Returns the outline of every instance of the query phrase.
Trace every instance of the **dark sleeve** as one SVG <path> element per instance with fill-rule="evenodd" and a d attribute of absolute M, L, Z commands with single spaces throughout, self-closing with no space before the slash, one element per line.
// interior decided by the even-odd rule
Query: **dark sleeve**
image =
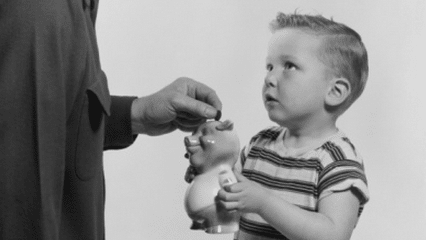
<path fill-rule="evenodd" d="M 133 101 L 137 97 L 117 96 L 111 96 L 111 114 L 106 120 L 105 131 L 105 135 L 104 150 L 115 149 L 120 149 L 125 148 L 131 145 L 136 139 L 137 135 L 132 134 L 131 117 L 131 106 Z"/>

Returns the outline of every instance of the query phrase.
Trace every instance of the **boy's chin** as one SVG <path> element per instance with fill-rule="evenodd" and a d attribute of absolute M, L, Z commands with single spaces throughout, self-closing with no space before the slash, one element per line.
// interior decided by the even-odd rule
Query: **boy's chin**
<path fill-rule="evenodd" d="M 268 111 L 268 115 L 270 120 L 273 122 L 277 123 L 278 125 L 282 125 L 281 123 L 283 122 L 284 116 L 281 115 L 283 114 L 279 114 L 277 113 L 272 111 Z"/>

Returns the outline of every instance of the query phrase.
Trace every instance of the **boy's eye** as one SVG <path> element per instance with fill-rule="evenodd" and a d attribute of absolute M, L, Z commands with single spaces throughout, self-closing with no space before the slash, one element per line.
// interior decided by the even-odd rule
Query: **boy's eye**
<path fill-rule="evenodd" d="M 273 65 L 271 64 L 267 64 L 266 67 L 267 72 L 268 71 L 272 71 L 273 69 Z"/>
<path fill-rule="evenodd" d="M 293 70 L 297 69 L 296 65 L 291 62 L 285 62 L 284 65 L 284 69 L 289 70 Z"/>

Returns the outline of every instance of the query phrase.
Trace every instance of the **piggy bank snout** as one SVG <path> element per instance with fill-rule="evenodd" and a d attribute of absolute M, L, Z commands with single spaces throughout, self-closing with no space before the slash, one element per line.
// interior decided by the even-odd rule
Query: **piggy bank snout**
<path fill-rule="evenodd" d="M 192 136 L 188 136 L 184 138 L 184 142 L 186 147 L 201 145 L 200 144 L 199 139 Z"/>

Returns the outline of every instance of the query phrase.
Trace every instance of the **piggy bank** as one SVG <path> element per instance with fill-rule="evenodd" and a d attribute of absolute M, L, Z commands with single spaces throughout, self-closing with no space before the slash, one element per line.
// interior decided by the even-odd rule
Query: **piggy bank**
<path fill-rule="evenodd" d="M 208 233 L 232 233 L 238 230 L 239 215 L 236 211 L 230 212 L 224 209 L 215 201 L 218 191 L 224 186 L 228 184 L 236 183 L 237 181 L 232 169 L 239 156 L 240 145 L 238 136 L 233 129 L 233 123 L 228 120 L 223 122 L 217 121 L 209 121 L 200 126 L 192 135 L 185 137 L 184 141 L 191 166 L 197 173 L 188 187 L 185 196 L 185 209 L 188 215 L 193 221 L 192 229 L 201 229 Z"/>

